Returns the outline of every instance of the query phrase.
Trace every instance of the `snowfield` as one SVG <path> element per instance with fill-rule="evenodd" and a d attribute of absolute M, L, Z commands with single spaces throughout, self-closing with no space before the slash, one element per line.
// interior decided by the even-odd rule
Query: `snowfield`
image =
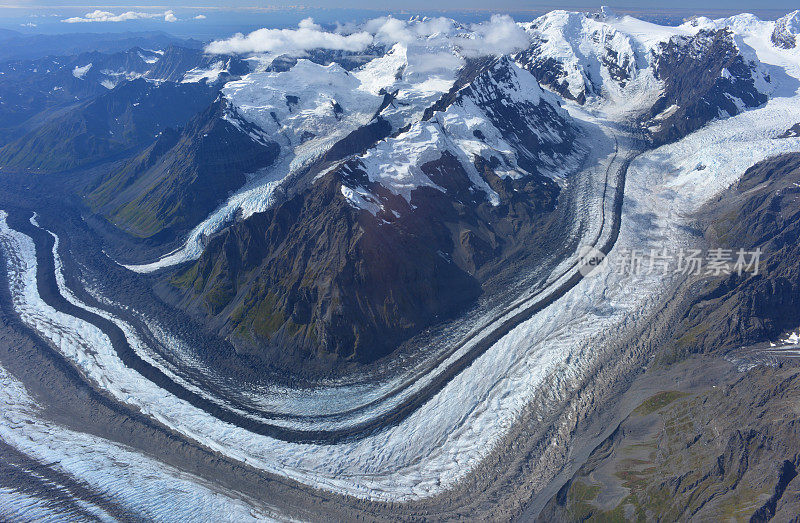
<path fill-rule="evenodd" d="M 197 83 L 205 79 L 209 84 L 214 83 L 218 80 L 220 75 L 227 72 L 230 65 L 228 62 L 220 60 L 215 62 L 207 69 L 194 68 L 186 72 L 182 80 L 182 83 Z"/>

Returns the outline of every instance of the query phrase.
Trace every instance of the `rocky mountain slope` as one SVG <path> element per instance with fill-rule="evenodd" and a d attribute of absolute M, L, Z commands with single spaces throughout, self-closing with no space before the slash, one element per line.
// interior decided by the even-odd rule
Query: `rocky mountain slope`
<path fill-rule="evenodd" d="M 656 144 L 675 141 L 714 119 L 733 115 L 765 103 L 771 89 L 769 76 L 761 66 L 740 50 L 729 27 L 734 21 L 700 19 L 669 29 L 627 17 L 619 17 L 607 11 L 596 15 L 553 11 L 524 26 L 532 39 L 532 46 L 514 58 L 534 74 L 541 83 L 567 99 L 590 105 L 607 105 L 611 101 L 640 119 L 643 132 Z"/>
<path fill-rule="evenodd" d="M 16 59 L 0 63 L 0 76 L 4 80 L 0 85 L 0 147 L 33 131 L 57 112 L 67 110 L 105 94 L 116 86 L 142 78 L 154 83 L 169 82 L 198 82 L 202 80 L 211 84 L 248 72 L 250 67 L 237 56 L 208 56 L 199 49 L 171 44 L 162 49 L 137 47 L 111 52 L 97 50 L 73 55 L 56 55 L 33 59 Z"/>
<path fill-rule="evenodd" d="M 536 76 L 539 82 L 568 99 L 583 104 L 593 97 L 604 96 L 610 90 L 624 89 L 628 83 L 640 74 L 643 60 L 639 55 L 635 39 L 614 27 L 604 15 L 589 16 L 583 13 L 560 11 L 553 11 L 523 26 L 532 38 L 532 46 L 517 55 L 517 61 Z"/>
<path fill-rule="evenodd" d="M 734 41 L 733 33 L 726 29 L 702 30 L 690 37 L 673 37 L 666 43 L 661 43 L 654 64 L 654 74 L 663 84 L 663 91 L 646 115 L 643 125 L 651 139 L 657 144 L 674 141 L 701 127 L 708 122 L 716 118 L 735 115 L 743 110 L 764 104 L 768 100 L 769 78 L 754 62 L 747 61 L 740 52 Z"/>
<path fill-rule="evenodd" d="M 661 342 L 653 372 L 680 362 L 684 370 L 675 374 L 673 389 L 657 391 L 630 414 L 611 435 L 596 448 L 587 461 L 540 513 L 540 520 L 586 521 L 619 518 L 629 520 L 737 519 L 754 521 L 791 520 L 800 506 L 798 439 L 794 398 L 800 388 L 800 373 L 794 359 L 798 339 L 781 335 L 797 328 L 800 278 L 797 266 L 798 208 L 797 198 L 800 179 L 800 153 L 772 157 L 751 167 L 735 186 L 710 203 L 700 219 L 710 245 L 763 250 L 758 272 L 699 277 L 676 322 L 671 339 Z M 702 368 L 714 357 L 723 357 L 734 367 L 724 386 L 707 386 L 698 390 L 683 390 L 681 381 L 686 366 Z"/>
<path fill-rule="evenodd" d="M 591 455 L 588 460 L 540 513 L 538 521 L 680 521 L 685 520 L 792 521 L 800 510 L 799 445 L 795 397 L 800 387 L 800 374 L 796 365 L 789 363 L 779 367 L 760 367 L 733 379 L 732 383 L 695 392 L 659 391 L 640 404 Z"/>
<path fill-rule="evenodd" d="M 404 339 L 445 318 L 472 302 L 481 292 L 480 284 L 500 261 L 522 251 L 535 253 L 535 238 L 546 233 L 547 216 L 554 208 L 559 186 L 539 172 L 551 172 L 560 159 L 576 158 L 581 154 L 574 142 L 577 130 L 556 103 L 537 86 L 533 77 L 505 58 L 472 64 L 473 69 L 463 71 L 457 93 L 443 96 L 424 111 L 417 109 L 421 119 L 381 141 L 381 134 L 355 141 L 352 133 L 333 145 L 322 161 L 326 166 L 333 157 L 349 158 L 265 213 L 258 213 L 213 238 L 198 261 L 175 278 L 172 283 L 187 290 L 183 305 L 207 314 L 243 350 L 271 353 L 294 348 L 302 355 L 329 354 L 368 362 L 388 353 Z M 362 129 L 372 130 L 377 122 L 397 119 L 398 104 L 388 103 Z M 383 155 L 416 149 L 405 166 Z M 347 118 L 350 107 L 344 99 L 340 110 L 332 109 L 332 119 Z M 389 169 L 404 168 L 413 178 L 398 179 Z M 492 148 L 503 135 L 506 149 Z M 302 108 L 307 101 L 299 98 L 288 106 L 296 105 Z"/>
<path fill-rule="evenodd" d="M 125 83 L 62 114 L 56 113 L 38 127 L 0 149 L 0 168 L 12 172 L 56 172 L 101 162 L 121 153 L 128 153 L 153 141 L 163 131 L 170 127 L 182 126 L 194 115 L 209 105 L 216 95 L 215 90 L 204 83 L 179 84 L 170 82 L 157 84 L 138 79 Z"/>
<path fill-rule="evenodd" d="M 772 42 L 777 46 L 784 49 L 794 49 L 797 45 L 797 35 L 800 34 L 800 11 L 796 10 L 777 20 L 773 31 L 771 35 Z"/>
<path fill-rule="evenodd" d="M 185 232 L 225 200 L 226 196 L 246 183 L 246 175 L 271 164 L 278 155 L 279 145 L 264 139 L 256 140 L 245 134 L 223 117 L 225 102 L 218 100 L 210 106 L 192 118 L 181 131 L 169 127 L 160 132 L 157 140 L 140 154 L 129 160 L 119 170 L 111 171 L 87 197 L 92 208 L 103 215 L 116 226 L 136 236 L 148 237 L 169 231 L 175 234 Z"/>
<path fill-rule="evenodd" d="M 800 325 L 800 276 L 797 265 L 800 210 L 798 199 L 800 179 L 800 154 L 791 154 L 772 158 L 751 167 L 735 187 L 711 204 L 705 220 L 709 244 L 730 248 L 759 249 L 763 252 L 760 261 L 759 274 L 755 276 L 733 274 L 703 282 L 697 289 L 696 299 L 676 330 L 676 351 L 703 352 L 726 350 L 768 339 L 777 340 L 782 333 Z"/>

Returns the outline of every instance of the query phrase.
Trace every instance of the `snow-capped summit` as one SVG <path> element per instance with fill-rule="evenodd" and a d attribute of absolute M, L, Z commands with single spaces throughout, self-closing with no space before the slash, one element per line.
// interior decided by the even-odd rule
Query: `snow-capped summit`
<path fill-rule="evenodd" d="M 570 100 L 631 116 L 645 115 L 645 134 L 657 133 L 663 139 L 672 140 L 717 117 L 726 117 L 762 104 L 773 88 L 766 71 L 749 45 L 740 48 L 735 35 L 754 35 L 760 39 L 772 29 L 772 22 L 763 22 L 753 15 L 743 14 L 715 21 L 700 16 L 679 26 L 661 26 L 626 16 L 598 15 L 553 11 L 524 26 L 534 40 L 531 47 L 516 56 L 517 62 L 532 72 L 541 84 Z"/>
<path fill-rule="evenodd" d="M 477 58 L 464 55 L 464 46 L 447 33 L 437 32 L 410 37 L 393 45 L 386 53 L 349 72 L 335 62 L 325 66 L 301 58 L 285 72 L 254 72 L 225 85 L 221 93 L 240 118 L 244 118 L 281 146 L 283 161 L 274 167 L 295 173 L 324 158 L 356 156 L 368 180 L 411 202 L 411 192 L 422 186 L 438 187 L 419 170 L 423 164 L 440 159 L 446 151 L 459 159 L 475 189 L 485 193 L 490 202 L 498 203 L 498 197 L 474 166 L 477 157 L 496 162 L 495 171 L 516 177 L 529 173 L 563 174 L 568 170 L 558 167 L 571 153 L 570 146 L 574 132 L 568 129 L 569 115 L 559 107 L 555 96 L 542 90 L 535 77 L 507 58 Z M 344 191 L 354 205 L 377 213 L 379 198 L 364 187 L 353 186 Z M 244 217 L 261 208 L 264 196 L 257 192 L 232 204 L 243 205 Z M 371 137 L 355 149 L 346 138 L 357 134 Z"/>
<path fill-rule="evenodd" d="M 755 15 L 750 13 L 742 13 L 727 18 L 719 19 L 714 21 L 714 25 L 718 28 L 727 28 L 738 34 L 751 34 L 760 31 L 772 23 L 763 21 Z"/>
<path fill-rule="evenodd" d="M 730 30 L 736 35 L 742 37 L 748 36 L 767 40 L 774 46 L 785 49 L 792 49 L 796 47 L 797 36 L 800 32 L 800 11 L 796 10 L 774 21 L 761 20 L 755 14 L 744 13 L 725 18 L 713 20 L 706 17 L 696 17 L 682 25 L 681 29 L 692 31 L 721 29 L 726 28 Z"/>
<path fill-rule="evenodd" d="M 540 82 L 565 97 L 583 103 L 589 98 L 606 90 L 617 91 L 637 76 L 637 58 L 634 43 L 631 38 L 611 25 L 605 17 L 597 18 L 581 13 L 562 11 L 553 11 L 524 26 L 533 39 L 531 47 L 518 55 L 517 60 L 524 67 L 533 72 Z"/>
<path fill-rule="evenodd" d="M 439 160 L 445 152 L 459 160 L 476 189 L 486 193 L 486 198 L 494 205 L 499 204 L 499 197 L 474 166 L 481 162 L 494 162 L 497 175 L 518 178 L 527 174 L 541 172 L 554 173 L 556 165 L 567 160 L 574 135 L 569 123 L 570 117 L 558 105 L 554 96 L 542 90 L 533 76 L 506 58 L 501 58 L 478 74 L 471 82 L 460 89 L 458 95 L 449 106 L 442 106 L 427 119 L 417 121 L 407 130 L 367 151 L 358 161 L 371 182 L 376 182 L 411 201 L 411 192 L 422 185 L 442 189 L 424 173 L 423 165 Z"/>
<path fill-rule="evenodd" d="M 605 6 L 601 6 L 600 11 L 600 15 L 604 18 L 613 18 L 617 17 L 616 13 L 608 6 L 603 5 Z"/>
<path fill-rule="evenodd" d="M 382 116 L 391 123 L 394 128 L 400 128 L 420 119 L 426 108 L 432 105 L 454 86 L 457 72 L 465 64 L 465 60 L 446 39 L 436 35 L 427 38 L 395 44 L 386 55 L 373 60 L 354 72 L 355 76 L 361 81 L 362 89 L 375 94 L 389 94 L 393 102 L 382 111 Z"/>
<path fill-rule="evenodd" d="M 649 110 L 643 126 L 647 134 L 657 143 L 674 141 L 699 128 L 714 119 L 734 116 L 745 110 L 757 107 L 765 103 L 772 88 L 770 76 L 760 64 L 743 55 L 731 32 L 727 29 L 701 29 L 696 34 L 675 36 L 661 45 L 653 57 L 653 70 L 662 87 L 659 97 Z"/>
<path fill-rule="evenodd" d="M 285 147 L 295 147 L 316 138 L 329 142 L 333 138 L 368 122 L 380 106 L 383 97 L 363 88 L 360 79 L 335 63 L 325 66 L 302 59 L 287 72 L 264 72 L 252 73 L 239 80 L 227 83 L 222 91 L 223 96 L 236 108 L 241 116 L 255 124 L 266 134 Z"/>
<path fill-rule="evenodd" d="M 234 113 L 227 120 L 259 139 L 269 137 L 281 146 L 278 160 L 252 176 L 249 182 L 196 230 L 200 256 L 193 288 L 208 304 L 222 287 L 233 289 L 211 312 L 239 345 L 280 339 L 297 350 L 319 350 L 368 359 L 383 355 L 393 344 L 479 295 L 479 280 L 504 251 L 518 248 L 517 234 L 538 229 L 554 209 L 559 187 L 550 177 L 571 175 L 580 165 L 586 149 L 578 144 L 579 128 L 555 95 L 542 89 L 535 77 L 508 56 L 467 56 L 448 38 L 424 36 L 393 45 L 386 54 L 350 72 L 335 63 L 325 66 L 301 59 L 287 71 L 252 73 L 223 87 L 223 97 Z M 262 289 L 230 287 L 234 281 L 254 275 L 281 298 L 272 305 L 283 319 L 270 331 L 263 330 L 251 304 L 264 302 Z M 223 255 L 248 261 L 214 276 L 204 268 L 216 265 Z M 356 300 L 339 301 L 350 277 L 365 283 Z M 295 252 L 307 252 L 308 266 L 275 270 L 296 258 Z M 435 297 L 419 307 L 416 295 L 434 290 Z M 240 333 L 255 332 L 250 342 Z M 309 273 L 329 275 L 309 280 Z"/>
<path fill-rule="evenodd" d="M 215 44 L 215 52 L 229 51 L 231 45 L 268 66 L 229 82 L 221 89 L 230 113 L 225 117 L 256 141 L 280 144 L 279 160 L 251 174 L 250 180 L 191 232 L 185 249 L 170 257 L 169 263 L 198 257 L 207 238 L 237 220 L 262 212 L 274 204 L 277 189 L 297 179 L 315 180 L 348 165 L 342 192 L 351 205 L 389 220 L 398 195 L 409 205 L 419 188 L 447 189 L 424 172 L 423 166 L 440 160 L 446 154 L 451 166 L 460 165 L 471 189 L 486 202 L 497 203 L 500 196 L 487 180 L 487 165 L 495 176 L 512 179 L 534 174 L 563 176 L 575 165 L 572 122 L 558 105 L 576 102 L 639 124 L 644 135 L 658 142 L 674 140 L 716 118 L 725 118 L 764 103 L 773 85 L 750 45 L 740 47 L 736 35 L 745 34 L 768 40 L 775 24 L 746 14 L 716 21 L 700 17 L 679 26 L 663 26 L 603 10 L 600 15 L 555 10 L 528 23 L 517 24 L 507 17 L 495 17 L 483 24 L 464 25 L 442 18 L 396 19 L 388 16 L 333 34 L 310 22 L 294 30 L 267 30 Z M 303 35 L 314 37 L 324 48 L 311 50 Z M 360 34 L 357 42 L 339 37 Z"/>

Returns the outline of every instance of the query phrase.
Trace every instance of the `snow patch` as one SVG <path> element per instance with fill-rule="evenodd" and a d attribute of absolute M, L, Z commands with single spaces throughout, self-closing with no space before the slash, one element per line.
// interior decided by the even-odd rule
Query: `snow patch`
<path fill-rule="evenodd" d="M 383 206 L 378 201 L 376 197 L 361 187 L 352 188 L 342 185 L 341 188 L 341 192 L 343 195 L 353 207 L 366 210 L 374 215 L 383 210 Z"/>
<path fill-rule="evenodd" d="M 207 69 L 194 68 L 186 72 L 186 73 L 181 81 L 183 83 L 197 83 L 204 79 L 208 81 L 208 83 L 213 83 L 217 81 L 222 73 L 228 72 L 227 70 L 229 62 L 220 61 L 215 62 Z"/>
<path fill-rule="evenodd" d="M 72 70 L 72 74 L 75 78 L 82 79 L 84 78 L 86 74 L 91 68 L 93 64 L 89 63 L 86 65 L 81 67 L 77 66 Z"/>

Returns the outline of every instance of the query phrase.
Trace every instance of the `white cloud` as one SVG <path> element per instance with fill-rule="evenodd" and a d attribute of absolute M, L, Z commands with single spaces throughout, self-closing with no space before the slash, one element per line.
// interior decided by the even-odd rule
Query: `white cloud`
<path fill-rule="evenodd" d="M 509 15 L 493 15 L 488 22 L 472 25 L 472 38 L 459 38 L 459 44 L 465 55 L 477 56 L 492 54 L 507 54 L 527 48 L 530 44 L 530 37 Z"/>
<path fill-rule="evenodd" d="M 117 14 L 99 9 L 86 14 L 82 17 L 73 17 L 61 20 L 62 22 L 69 23 L 109 22 L 119 22 L 144 19 L 154 19 L 164 17 L 165 21 L 170 22 L 178 21 L 172 10 L 161 13 L 153 13 L 129 11 Z"/>
<path fill-rule="evenodd" d="M 383 43 L 392 44 L 399 42 L 407 43 L 421 37 L 430 37 L 436 35 L 449 35 L 456 30 L 453 20 L 441 17 L 410 22 L 401 20 L 389 16 L 369 20 L 365 25 L 365 30 L 374 34 L 377 40 Z"/>
<path fill-rule="evenodd" d="M 215 41 L 207 46 L 206 51 L 213 54 L 245 54 L 266 52 L 296 54 L 317 48 L 337 50 L 362 51 L 372 43 L 391 45 L 398 43 L 408 43 L 420 39 L 436 39 L 447 42 L 459 49 L 463 55 L 471 57 L 495 54 L 507 54 L 530 46 L 530 36 L 508 15 L 493 15 L 489 21 L 462 27 L 449 18 L 434 18 L 406 21 L 389 16 L 372 19 L 360 26 L 338 24 L 335 31 L 326 31 L 310 18 L 302 20 L 296 29 L 260 29 L 247 35 L 238 34 L 229 39 Z"/>
<path fill-rule="evenodd" d="M 453 20 L 445 18 L 434 18 L 417 21 L 403 21 L 390 16 L 371 20 L 365 24 L 365 30 L 374 34 L 377 41 L 387 44 L 392 44 L 397 42 L 406 43 L 418 38 L 430 38 L 439 37 L 447 39 L 465 55 L 470 57 L 493 54 L 507 54 L 530 46 L 530 36 L 508 15 L 493 15 L 489 21 L 472 25 L 467 28 L 456 26 Z"/>
<path fill-rule="evenodd" d="M 202 14 L 199 14 L 195 16 L 194 19 L 199 20 L 203 20 L 207 18 L 206 16 Z"/>
<path fill-rule="evenodd" d="M 407 22 L 391 17 L 382 17 L 368 21 L 365 25 L 365 29 L 369 32 L 375 34 L 377 40 L 381 42 L 389 44 L 397 42 L 410 42 L 414 37 L 413 33 L 409 30 Z"/>
<path fill-rule="evenodd" d="M 259 29 L 245 36 L 240 33 L 226 40 L 214 41 L 206 47 L 206 52 L 213 54 L 228 54 L 233 53 L 242 54 L 272 52 L 279 53 L 301 53 L 308 50 L 319 48 L 336 50 L 363 51 L 373 42 L 373 36 L 363 31 L 346 35 L 325 31 L 309 17 L 300 22 L 297 29 Z"/>

